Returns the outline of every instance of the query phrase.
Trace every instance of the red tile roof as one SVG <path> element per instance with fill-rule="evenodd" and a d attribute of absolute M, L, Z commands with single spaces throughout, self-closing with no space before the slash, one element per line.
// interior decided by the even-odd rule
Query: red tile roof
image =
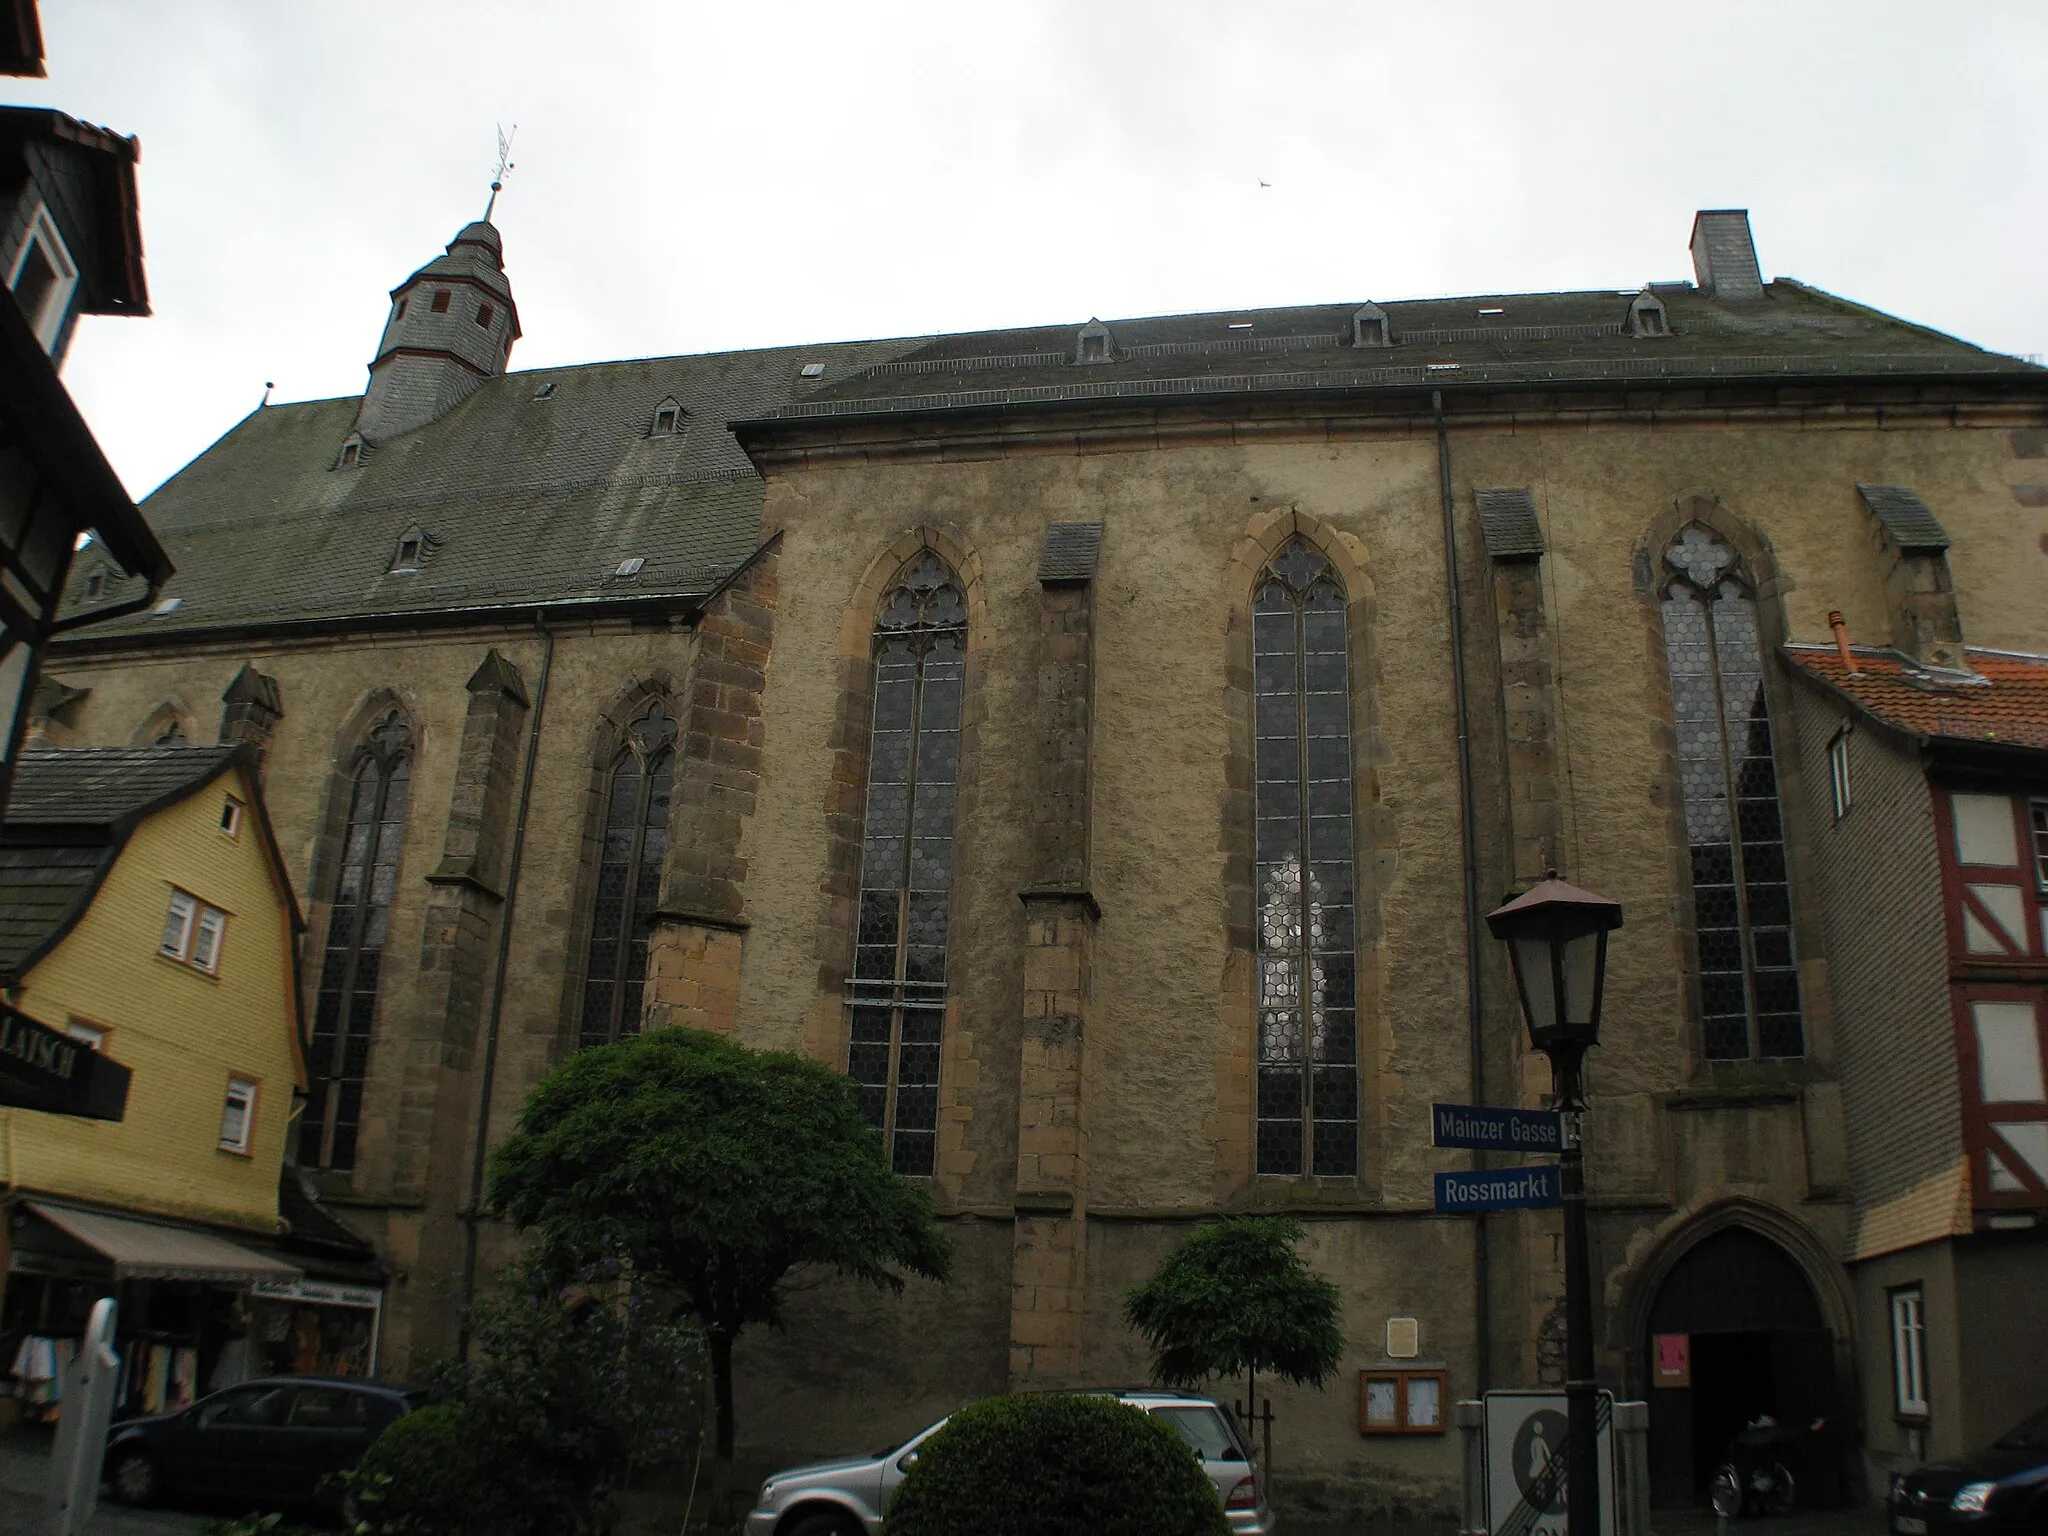
<path fill-rule="evenodd" d="M 1956 673 L 1926 671 L 1893 650 L 1854 649 L 1854 671 L 1845 668 L 1835 647 L 1787 644 L 1782 652 L 1793 666 L 1855 702 L 1877 718 L 1915 736 L 2048 749 L 2048 658 L 1975 650 L 1966 653 L 1983 680 L 1959 680 Z"/>

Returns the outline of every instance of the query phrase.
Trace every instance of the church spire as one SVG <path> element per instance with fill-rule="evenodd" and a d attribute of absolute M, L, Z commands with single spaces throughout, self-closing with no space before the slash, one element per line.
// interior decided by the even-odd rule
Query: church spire
<path fill-rule="evenodd" d="M 488 218 L 464 226 L 444 252 L 390 292 L 391 306 L 356 421 L 356 429 L 373 445 L 435 421 L 489 379 L 505 372 L 510 349 L 520 334 L 516 308 L 503 268 L 501 235 Z"/>

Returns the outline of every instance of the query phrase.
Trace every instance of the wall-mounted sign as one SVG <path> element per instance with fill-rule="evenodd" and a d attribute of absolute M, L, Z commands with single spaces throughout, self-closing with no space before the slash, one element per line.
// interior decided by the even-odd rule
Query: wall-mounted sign
<path fill-rule="evenodd" d="M 0 1003 L 0 1106 L 111 1121 L 123 1120 L 131 1075 L 130 1069 L 9 1006 Z"/>
<path fill-rule="evenodd" d="M 1440 1434 L 1445 1432 L 1446 1373 L 1437 1369 L 1369 1369 L 1360 1371 L 1360 1433 L 1365 1434 Z"/>
<path fill-rule="evenodd" d="M 1691 1386 L 1689 1334 L 1657 1334 L 1652 1337 L 1653 1368 L 1652 1373 L 1652 1385 L 1661 1388 L 1686 1388 Z"/>

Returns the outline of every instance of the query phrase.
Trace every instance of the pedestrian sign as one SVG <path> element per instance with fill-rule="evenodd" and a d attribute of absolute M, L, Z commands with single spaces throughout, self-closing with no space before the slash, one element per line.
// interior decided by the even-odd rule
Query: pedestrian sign
<path fill-rule="evenodd" d="M 1484 1431 L 1488 1528 L 1493 1536 L 1566 1536 L 1567 1405 L 1564 1393 L 1541 1391 L 1493 1391 L 1484 1396 Z M 1596 1414 L 1601 1536 L 1615 1536 L 1619 1511 L 1613 1455 L 1612 1396 L 1604 1390 L 1598 1394 Z"/>
<path fill-rule="evenodd" d="M 1516 1168 L 1459 1172 L 1440 1172 L 1435 1175 L 1435 1209 L 1438 1215 L 1521 1208 L 1552 1208 L 1561 1205 L 1561 1177 L 1557 1165 L 1541 1165 Z"/>

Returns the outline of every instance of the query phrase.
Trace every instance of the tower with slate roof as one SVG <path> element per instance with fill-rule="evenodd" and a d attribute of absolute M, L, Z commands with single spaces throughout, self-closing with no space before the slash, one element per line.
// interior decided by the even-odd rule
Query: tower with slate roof
<path fill-rule="evenodd" d="M 476 221 L 462 228 L 443 254 L 413 274 L 391 292 L 391 307 L 356 421 L 356 430 L 373 446 L 430 423 L 462 401 L 486 379 L 505 373 L 511 347 L 520 335 L 516 306 L 503 268 L 501 235 L 490 221 Z"/>

